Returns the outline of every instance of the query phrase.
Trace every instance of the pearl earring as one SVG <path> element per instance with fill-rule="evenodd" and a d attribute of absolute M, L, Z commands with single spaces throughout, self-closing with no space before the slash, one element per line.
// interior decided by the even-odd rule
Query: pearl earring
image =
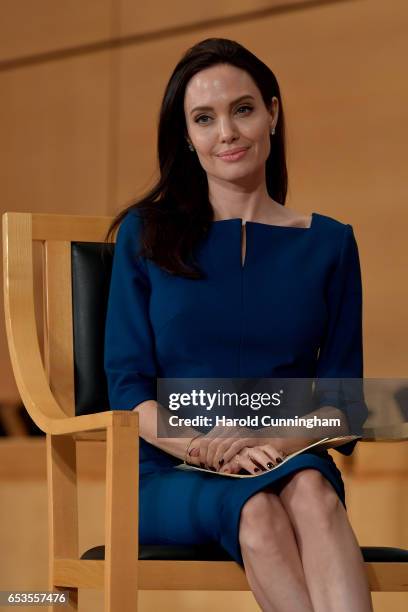
<path fill-rule="evenodd" d="M 271 135 L 274 135 L 275 133 L 275 128 L 273 127 L 270 131 Z"/>
<path fill-rule="evenodd" d="M 190 151 L 194 151 L 195 150 L 193 146 L 190 142 L 188 142 L 188 146 L 190 150 Z"/>

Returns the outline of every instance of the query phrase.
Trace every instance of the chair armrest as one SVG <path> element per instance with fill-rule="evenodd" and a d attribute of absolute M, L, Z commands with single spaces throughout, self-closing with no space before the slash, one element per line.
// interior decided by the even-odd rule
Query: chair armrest
<path fill-rule="evenodd" d="M 74 434 L 82 432 L 93 432 L 106 430 L 110 427 L 114 426 L 125 427 L 135 427 L 135 435 L 137 435 L 139 430 L 139 415 L 137 411 L 132 411 L 124 410 L 122 411 L 116 410 L 114 411 L 107 411 L 86 415 L 71 417 L 66 416 L 61 419 L 49 419 L 47 424 L 48 428 L 45 432 L 53 435 Z M 80 434 L 77 439 L 81 439 Z"/>
<path fill-rule="evenodd" d="M 135 427 L 138 431 L 138 413 L 134 411 L 107 411 L 72 417 L 67 415 L 52 392 L 43 363 L 39 343 L 36 323 L 33 286 L 32 217 L 30 213 L 7 213 L 2 214 L 3 243 L 4 307 L 8 347 L 15 380 L 23 403 L 33 421 L 45 433 L 58 435 L 105 430 L 114 425 Z"/>

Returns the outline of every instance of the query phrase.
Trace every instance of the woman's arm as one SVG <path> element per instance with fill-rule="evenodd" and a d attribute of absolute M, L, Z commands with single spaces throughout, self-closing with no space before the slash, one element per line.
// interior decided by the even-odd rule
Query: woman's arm
<path fill-rule="evenodd" d="M 316 388 L 317 408 L 332 406 L 344 413 L 344 423 L 349 425 L 349 433 L 359 435 L 369 412 L 364 399 L 363 370 L 362 303 L 362 284 L 359 253 L 352 226 L 347 223 L 344 228 L 337 265 L 328 286 L 327 300 L 329 313 L 327 326 L 318 357 L 316 373 Z M 346 456 L 351 454 L 357 442 L 353 441 L 335 449 Z"/>
<path fill-rule="evenodd" d="M 192 427 L 183 427 L 183 437 L 174 437 L 168 438 L 162 437 L 158 437 L 157 432 L 157 425 L 159 417 L 159 403 L 155 400 L 146 400 L 137 405 L 133 410 L 139 412 L 139 434 L 145 441 L 178 458 L 184 460 L 187 448 L 192 438 L 201 433 Z"/>

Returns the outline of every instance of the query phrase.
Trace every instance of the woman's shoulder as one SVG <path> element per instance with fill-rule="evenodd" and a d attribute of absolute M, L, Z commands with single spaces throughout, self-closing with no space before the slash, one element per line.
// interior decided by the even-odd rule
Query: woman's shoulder
<path fill-rule="evenodd" d="M 139 211 L 135 208 L 128 208 L 121 221 L 121 225 L 129 226 L 133 226 L 133 227 L 141 224 L 142 218 L 142 217 Z"/>
<path fill-rule="evenodd" d="M 315 212 L 314 214 L 318 215 L 320 219 L 326 226 L 329 230 L 335 231 L 344 232 L 347 226 L 351 227 L 350 224 L 345 221 L 341 221 L 340 219 L 324 214 Z"/>
<path fill-rule="evenodd" d="M 345 232 L 347 227 L 351 227 L 349 224 L 331 216 L 317 212 L 312 212 L 310 216 L 290 208 L 286 208 L 285 213 L 288 226 L 309 228 L 318 224 L 328 232 L 333 237 L 336 233 L 341 235 Z"/>
<path fill-rule="evenodd" d="M 318 213 L 318 217 L 319 221 L 318 225 L 319 229 L 316 233 L 318 240 L 319 248 L 330 254 L 337 261 L 349 261 L 350 257 L 356 264 L 358 261 L 358 244 L 351 224 L 328 215 Z"/>
<path fill-rule="evenodd" d="M 129 245 L 133 245 L 136 243 L 140 243 L 141 232 L 142 228 L 142 218 L 139 212 L 133 208 L 129 208 L 125 213 L 121 219 L 118 227 L 116 241 L 122 241 Z"/>
<path fill-rule="evenodd" d="M 126 211 L 119 224 L 116 239 L 116 245 L 115 252 L 117 249 L 121 252 L 126 254 L 126 257 L 129 262 L 136 263 L 143 260 L 143 258 L 139 252 L 141 248 L 142 240 L 141 242 L 142 219 L 139 212 L 131 208 Z"/>
<path fill-rule="evenodd" d="M 318 224 L 320 229 L 319 236 L 322 239 L 326 239 L 328 243 L 334 246 L 342 243 L 353 238 L 354 238 L 353 228 L 351 224 L 347 222 L 322 213 L 314 213 L 318 220 Z"/>

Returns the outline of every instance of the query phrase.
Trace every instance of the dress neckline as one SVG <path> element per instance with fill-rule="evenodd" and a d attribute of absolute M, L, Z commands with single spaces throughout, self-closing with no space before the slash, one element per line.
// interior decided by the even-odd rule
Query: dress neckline
<path fill-rule="evenodd" d="M 246 221 L 244 224 L 242 218 L 234 218 L 217 220 L 211 222 L 213 225 L 229 223 L 238 224 L 238 223 L 242 226 L 246 225 L 263 227 L 276 230 L 286 230 L 305 231 L 309 231 L 313 229 L 317 218 L 319 213 L 311 212 L 311 223 L 309 227 L 289 226 L 283 225 L 269 224 L 256 221 Z"/>

